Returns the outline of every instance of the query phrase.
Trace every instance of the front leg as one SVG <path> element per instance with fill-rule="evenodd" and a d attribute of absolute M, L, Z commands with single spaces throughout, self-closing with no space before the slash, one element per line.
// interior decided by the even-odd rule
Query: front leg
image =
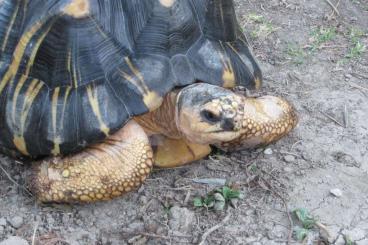
<path fill-rule="evenodd" d="M 85 203 L 112 199 L 137 188 L 141 185 L 151 171 L 153 164 L 152 158 L 153 156 L 152 150 L 147 136 L 141 127 L 135 121 L 130 121 L 122 129 L 110 136 L 102 143 L 89 146 L 81 152 L 70 156 L 49 158 L 39 162 L 35 162 L 29 182 L 31 191 L 35 194 L 37 199 L 42 202 L 73 203 Z"/>

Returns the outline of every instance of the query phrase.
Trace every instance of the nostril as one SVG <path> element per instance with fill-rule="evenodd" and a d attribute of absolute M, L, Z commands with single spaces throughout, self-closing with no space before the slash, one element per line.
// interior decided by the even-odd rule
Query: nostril
<path fill-rule="evenodd" d="M 224 120 L 221 126 L 224 131 L 233 131 L 235 127 L 235 125 L 233 119 L 228 118 L 224 119 Z"/>

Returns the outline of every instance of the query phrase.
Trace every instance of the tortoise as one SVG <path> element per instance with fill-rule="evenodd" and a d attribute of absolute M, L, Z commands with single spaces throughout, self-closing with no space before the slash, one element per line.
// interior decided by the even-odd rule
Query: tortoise
<path fill-rule="evenodd" d="M 148 176 L 153 166 L 164 167 L 180 166 L 207 156 L 211 151 L 211 145 L 226 151 L 250 149 L 275 142 L 293 129 L 297 123 L 296 113 L 292 105 L 282 98 L 269 96 L 251 97 L 235 92 L 233 87 L 242 86 L 250 90 L 260 89 L 262 82 L 262 74 L 236 18 L 233 0 L 2 0 L 0 4 L 0 151 L 15 158 L 30 159 L 32 163 L 27 179 L 31 190 L 40 202 L 83 203 L 112 199 L 139 187 Z"/>

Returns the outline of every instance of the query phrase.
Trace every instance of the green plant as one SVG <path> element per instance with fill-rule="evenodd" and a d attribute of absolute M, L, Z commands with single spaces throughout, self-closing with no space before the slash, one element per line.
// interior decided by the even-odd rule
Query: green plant
<path fill-rule="evenodd" d="M 252 13 L 248 15 L 248 20 L 251 22 L 258 24 L 255 30 L 253 30 L 250 34 L 253 38 L 264 37 L 266 37 L 272 33 L 276 30 L 270 21 L 266 20 L 266 19 L 264 16 L 256 14 L 257 13 Z"/>
<path fill-rule="evenodd" d="M 295 44 L 288 44 L 288 46 L 286 52 L 287 53 L 289 57 L 291 57 L 292 62 L 298 65 L 303 64 L 305 59 L 307 56 L 308 55 L 304 52 L 303 48 Z"/>
<path fill-rule="evenodd" d="M 241 198 L 241 194 L 239 190 L 236 190 L 226 186 L 223 187 L 215 190 L 216 191 L 211 192 L 204 197 L 197 197 L 193 199 L 193 204 L 194 206 L 199 208 L 203 207 L 207 209 L 213 209 L 217 211 L 223 211 L 226 206 L 232 199 L 237 199 Z"/>
<path fill-rule="evenodd" d="M 352 240 L 348 235 L 344 235 L 345 245 L 356 245 L 356 242 L 352 241 Z"/>
<path fill-rule="evenodd" d="M 258 23 L 264 23 L 265 21 L 265 20 L 264 16 L 256 14 L 257 13 L 252 13 L 248 15 L 248 19 L 253 22 Z"/>
<path fill-rule="evenodd" d="M 334 28 L 327 28 L 321 27 L 312 31 L 312 35 L 311 33 L 312 39 L 312 51 L 314 51 L 318 49 L 321 45 L 325 43 L 333 40 L 336 36 L 336 29 Z"/>
<path fill-rule="evenodd" d="M 299 208 L 299 209 L 294 210 L 294 213 L 298 219 L 302 224 L 302 226 L 306 229 L 311 229 L 316 225 L 317 221 L 317 220 L 310 215 L 307 209 L 303 208 Z"/>
<path fill-rule="evenodd" d="M 361 42 L 361 38 L 366 34 L 364 32 L 358 29 L 354 28 L 352 28 L 349 33 L 349 38 L 351 42 L 351 46 L 347 55 L 346 54 L 346 58 L 353 59 L 351 58 L 356 58 L 360 56 L 366 51 L 366 46 Z"/>
<path fill-rule="evenodd" d="M 294 230 L 296 238 L 296 239 L 300 241 L 305 239 L 307 236 L 310 230 L 316 226 L 319 226 L 316 224 L 318 224 L 317 220 L 309 214 L 308 210 L 304 208 L 297 208 L 299 209 L 295 209 L 293 212 L 302 225 L 302 227 L 296 227 Z"/>

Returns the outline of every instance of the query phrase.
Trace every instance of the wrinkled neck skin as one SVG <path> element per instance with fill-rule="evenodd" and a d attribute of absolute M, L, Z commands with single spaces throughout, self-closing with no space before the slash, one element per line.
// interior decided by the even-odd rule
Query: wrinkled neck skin
<path fill-rule="evenodd" d="M 285 100 L 279 97 L 267 96 L 252 98 L 237 94 L 229 90 L 222 88 L 216 88 L 213 91 L 209 90 L 207 95 L 196 86 L 193 86 L 179 91 L 174 91 L 168 94 L 160 108 L 152 112 L 135 118 L 135 119 L 145 130 L 149 135 L 160 134 L 170 138 L 177 139 L 184 138 L 188 141 L 193 143 L 207 145 L 213 145 L 225 151 L 233 151 L 245 149 L 251 149 L 267 145 L 280 139 L 292 130 L 296 125 L 298 120 L 293 106 Z M 205 110 L 210 110 L 218 112 L 220 118 L 215 122 L 209 121 L 202 118 L 202 112 Z M 208 87 L 213 85 L 204 85 L 206 89 Z M 210 95 L 209 99 L 205 97 Z"/>
<path fill-rule="evenodd" d="M 150 136 L 155 135 L 163 135 L 169 138 L 176 139 L 184 138 L 180 131 L 179 131 L 175 121 L 176 101 L 177 96 L 179 91 L 178 90 L 174 90 L 167 95 L 164 99 L 163 103 L 159 108 L 154 111 L 148 113 L 134 118 L 135 121 L 138 122 L 141 127 L 145 130 L 146 134 Z"/>

